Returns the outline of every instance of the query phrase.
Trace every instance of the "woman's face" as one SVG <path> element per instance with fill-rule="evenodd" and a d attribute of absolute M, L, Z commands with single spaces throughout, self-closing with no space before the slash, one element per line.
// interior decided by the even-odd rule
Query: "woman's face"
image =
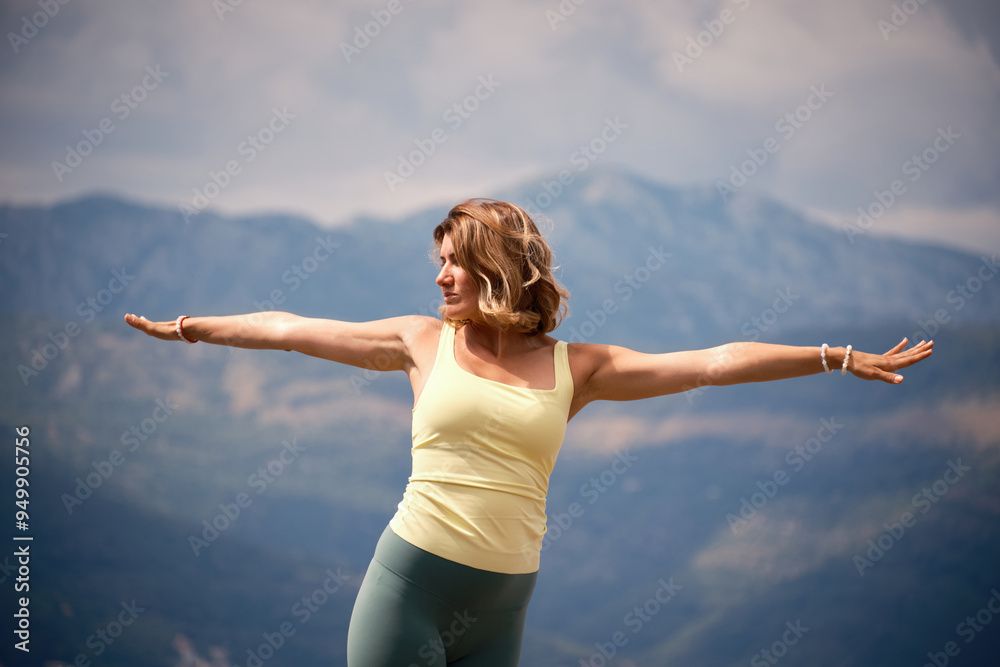
<path fill-rule="evenodd" d="M 449 294 L 443 298 L 446 305 L 446 314 L 449 318 L 457 320 L 472 319 L 478 309 L 478 288 L 469 274 L 460 266 L 456 262 L 452 247 L 450 234 L 446 234 L 443 238 L 439 253 L 438 263 L 441 268 L 435 280 L 436 284 L 441 288 L 443 294 Z"/>

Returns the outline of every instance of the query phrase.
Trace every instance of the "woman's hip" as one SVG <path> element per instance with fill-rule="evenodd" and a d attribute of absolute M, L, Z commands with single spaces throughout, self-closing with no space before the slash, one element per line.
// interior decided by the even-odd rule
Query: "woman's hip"
<path fill-rule="evenodd" d="M 374 560 L 410 584 L 424 590 L 427 594 L 452 607 L 474 610 L 491 611 L 517 610 L 527 606 L 536 584 L 537 572 L 518 574 L 495 572 L 472 567 L 438 556 L 406 541 L 387 525 L 375 547 Z"/>

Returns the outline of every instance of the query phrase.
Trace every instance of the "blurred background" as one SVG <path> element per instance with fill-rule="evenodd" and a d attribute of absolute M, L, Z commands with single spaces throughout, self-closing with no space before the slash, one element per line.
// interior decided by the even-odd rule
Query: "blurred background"
<path fill-rule="evenodd" d="M 377 540 L 400 500 L 409 472 L 411 390 L 404 375 L 333 364 L 299 354 L 156 341 L 122 323 L 125 311 L 156 319 L 280 310 L 353 322 L 437 310 L 431 231 L 454 203 L 475 195 L 513 201 L 528 209 L 553 246 L 559 278 L 571 292 L 570 315 L 551 335 L 572 342 L 613 343 L 648 352 L 703 348 L 731 341 L 846 346 L 881 354 L 901 339 L 935 340 L 935 353 L 895 386 L 834 374 L 690 391 L 636 402 L 594 402 L 571 421 L 549 489 L 548 528 L 520 662 L 530 666 L 763 665 L 993 665 L 1000 654 L 1000 289 L 998 8 L 987 1 L 556 2 L 46 2 L 2 5 L 0 207 L 1 424 L 10 448 L 1 465 L 10 539 L 0 560 L 5 595 L 2 665 L 212 666 L 343 665 L 350 610 Z M 16 526 L 16 428 L 30 427 L 29 523 Z M 30 595 L 30 653 L 15 648 L 15 598 Z M 29 569 L 19 572 L 16 535 L 31 536 Z"/>

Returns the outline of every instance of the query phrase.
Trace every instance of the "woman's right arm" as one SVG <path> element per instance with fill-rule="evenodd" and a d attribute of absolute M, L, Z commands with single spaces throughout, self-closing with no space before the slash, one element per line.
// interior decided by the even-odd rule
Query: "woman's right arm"
<path fill-rule="evenodd" d="M 262 311 L 247 314 L 224 316 L 202 316 L 185 318 L 182 324 L 183 332 L 188 338 L 208 343 L 252 349 L 286 349 L 281 345 L 282 327 L 299 316 L 289 312 L 279 311 Z"/>
<path fill-rule="evenodd" d="M 262 311 L 248 314 L 225 316 L 189 316 L 184 319 L 182 325 L 184 335 L 189 339 L 215 344 L 255 349 L 288 349 L 282 346 L 282 333 L 286 324 L 298 317 L 292 313 L 280 311 Z M 177 335 L 175 321 L 153 321 L 127 312 L 124 318 L 127 323 L 149 335 L 164 340 L 182 342 Z"/>
<path fill-rule="evenodd" d="M 383 371 L 396 370 L 408 370 L 413 363 L 411 351 L 418 337 L 436 325 L 436 319 L 428 316 L 416 315 L 405 315 L 370 321 L 352 322 L 329 319 L 295 316 L 281 324 L 279 337 L 282 349 L 293 350 L 304 354 L 359 367 Z"/>
<path fill-rule="evenodd" d="M 435 318 L 419 315 L 407 315 L 362 322 L 352 322 L 330 319 L 305 317 L 282 311 L 263 311 L 243 315 L 221 316 L 189 316 L 183 320 L 183 331 L 187 338 L 217 344 L 256 349 L 270 349 L 292 351 L 359 367 L 380 370 L 407 370 L 412 363 L 411 351 L 418 336 L 436 324 Z M 130 325 L 158 338 L 180 341 L 176 334 L 173 322 L 152 322 L 126 313 L 125 319 Z"/>

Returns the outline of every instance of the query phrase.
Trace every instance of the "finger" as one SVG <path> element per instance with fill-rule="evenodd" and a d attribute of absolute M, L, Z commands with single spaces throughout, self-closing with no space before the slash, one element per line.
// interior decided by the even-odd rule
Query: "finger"
<path fill-rule="evenodd" d="M 887 363 L 901 365 L 905 362 L 918 358 L 922 358 L 923 355 L 932 350 L 932 346 L 926 342 L 922 342 L 905 351 L 892 355 L 882 355 Z"/>
<path fill-rule="evenodd" d="M 884 354 L 888 355 L 893 355 L 904 347 L 908 340 L 905 336 L 898 344 L 889 350 Z"/>
<path fill-rule="evenodd" d="M 933 352 L 933 345 L 931 341 L 930 343 L 923 343 L 911 349 L 900 355 L 898 355 L 893 359 L 898 359 L 905 360 L 909 359 L 922 358 L 932 352 Z"/>
<path fill-rule="evenodd" d="M 902 357 L 897 367 L 903 367 L 911 365 L 928 357 L 933 353 L 933 348 L 924 348 L 915 354 Z"/>
<path fill-rule="evenodd" d="M 891 384 L 900 384 L 903 380 L 903 376 L 901 375 L 889 372 L 882 372 L 879 377 L 885 381 Z"/>
<path fill-rule="evenodd" d="M 145 332 L 149 329 L 148 325 L 152 324 L 151 321 L 144 317 L 129 313 L 126 316 L 126 321 L 135 328 Z"/>

